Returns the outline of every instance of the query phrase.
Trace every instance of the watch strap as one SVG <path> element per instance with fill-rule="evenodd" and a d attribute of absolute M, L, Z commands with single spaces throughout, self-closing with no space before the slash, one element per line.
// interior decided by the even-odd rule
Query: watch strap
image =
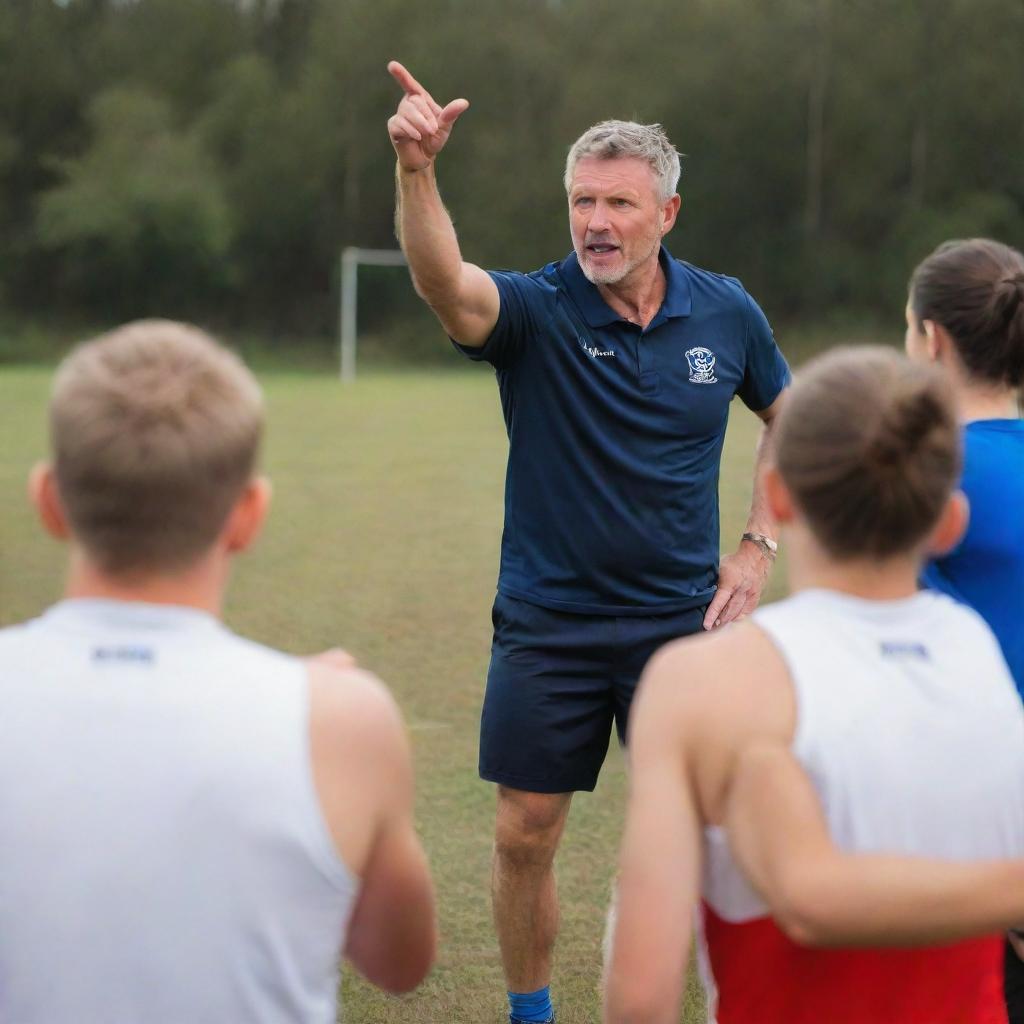
<path fill-rule="evenodd" d="M 741 539 L 749 541 L 755 544 L 767 558 L 774 560 L 778 551 L 778 542 L 764 534 L 749 531 L 743 533 Z"/>

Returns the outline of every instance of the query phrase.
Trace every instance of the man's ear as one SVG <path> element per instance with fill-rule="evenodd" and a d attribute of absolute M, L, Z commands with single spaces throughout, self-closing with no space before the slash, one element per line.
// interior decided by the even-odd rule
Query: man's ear
<path fill-rule="evenodd" d="M 958 544 L 966 531 L 969 521 L 970 513 L 968 499 L 962 491 L 955 491 L 948 500 L 941 514 L 938 522 L 929 535 L 926 548 L 928 556 L 941 556 L 946 554 Z"/>
<path fill-rule="evenodd" d="M 246 550 L 257 538 L 268 515 L 272 494 L 272 487 L 268 478 L 261 476 L 252 479 L 245 487 L 229 516 L 222 535 L 227 551 L 236 553 Z"/>
<path fill-rule="evenodd" d="M 661 232 L 663 236 L 669 233 L 674 225 L 681 206 L 681 195 L 675 194 L 662 205 L 662 210 L 663 220 Z"/>
<path fill-rule="evenodd" d="M 781 525 L 791 524 L 795 517 L 795 507 L 792 497 L 775 464 L 769 463 L 761 471 L 761 487 L 771 514 L 775 521 Z"/>
<path fill-rule="evenodd" d="M 28 495 L 46 532 L 56 539 L 67 540 L 70 536 L 70 530 L 61 502 L 55 474 L 51 463 L 41 462 L 33 466 L 28 479 Z"/>

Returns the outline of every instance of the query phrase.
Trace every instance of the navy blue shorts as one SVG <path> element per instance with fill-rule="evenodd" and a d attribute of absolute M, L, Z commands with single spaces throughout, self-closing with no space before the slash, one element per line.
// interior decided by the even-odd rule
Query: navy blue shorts
<path fill-rule="evenodd" d="M 613 720 L 621 743 L 625 738 L 629 708 L 638 679 L 648 659 L 663 643 L 701 631 L 706 606 L 667 614 L 631 617 L 593 616 L 561 612 L 498 594 L 493 609 L 494 637 L 481 720 L 479 769 L 481 778 L 528 792 L 553 793 L 593 790 L 608 748 Z"/>

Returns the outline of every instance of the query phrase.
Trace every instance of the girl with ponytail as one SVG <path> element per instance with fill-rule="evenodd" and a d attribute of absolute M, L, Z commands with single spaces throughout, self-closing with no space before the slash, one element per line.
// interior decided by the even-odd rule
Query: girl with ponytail
<path fill-rule="evenodd" d="M 995 631 L 1019 691 L 1024 695 L 1024 420 L 1019 419 L 1018 395 L 1024 375 L 1024 255 L 1009 246 L 987 239 L 945 242 L 920 264 L 911 277 L 907 310 L 906 350 L 911 359 L 933 362 L 943 371 L 953 391 L 964 437 L 964 467 L 961 485 L 971 507 L 967 532 L 956 549 L 927 563 L 921 579 L 927 587 L 944 592 L 975 608 Z"/>
<path fill-rule="evenodd" d="M 939 365 L 952 387 L 964 435 L 964 466 L 961 487 L 970 504 L 969 526 L 958 547 L 926 564 L 921 580 L 927 587 L 947 593 L 977 610 L 995 632 L 1017 687 L 1024 697 L 1024 423 L 1019 416 L 1019 390 L 1024 378 L 1024 255 L 1009 246 L 987 239 L 946 242 L 922 262 L 912 274 L 907 311 L 906 349 L 910 357 Z M 1011 931 L 1005 953 L 1005 993 L 1010 1024 L 1024 1024 L 1024 937 Z"/>

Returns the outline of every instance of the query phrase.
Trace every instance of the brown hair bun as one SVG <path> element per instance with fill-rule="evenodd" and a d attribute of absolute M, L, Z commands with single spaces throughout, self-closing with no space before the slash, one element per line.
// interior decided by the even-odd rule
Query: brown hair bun
<path fill-rule="evenodd" d="M 960 433 L 949 387 L 942 374 L 933 367 L 915 364 L 890 349 L 878 347 L 838 348 L 818 357 L 799 372 L 777 426 L 775 450 L 778 469 L 817 539 L 836 558 L 887 557 L 914 550 L 936 523 L 960 473 Z"/>

